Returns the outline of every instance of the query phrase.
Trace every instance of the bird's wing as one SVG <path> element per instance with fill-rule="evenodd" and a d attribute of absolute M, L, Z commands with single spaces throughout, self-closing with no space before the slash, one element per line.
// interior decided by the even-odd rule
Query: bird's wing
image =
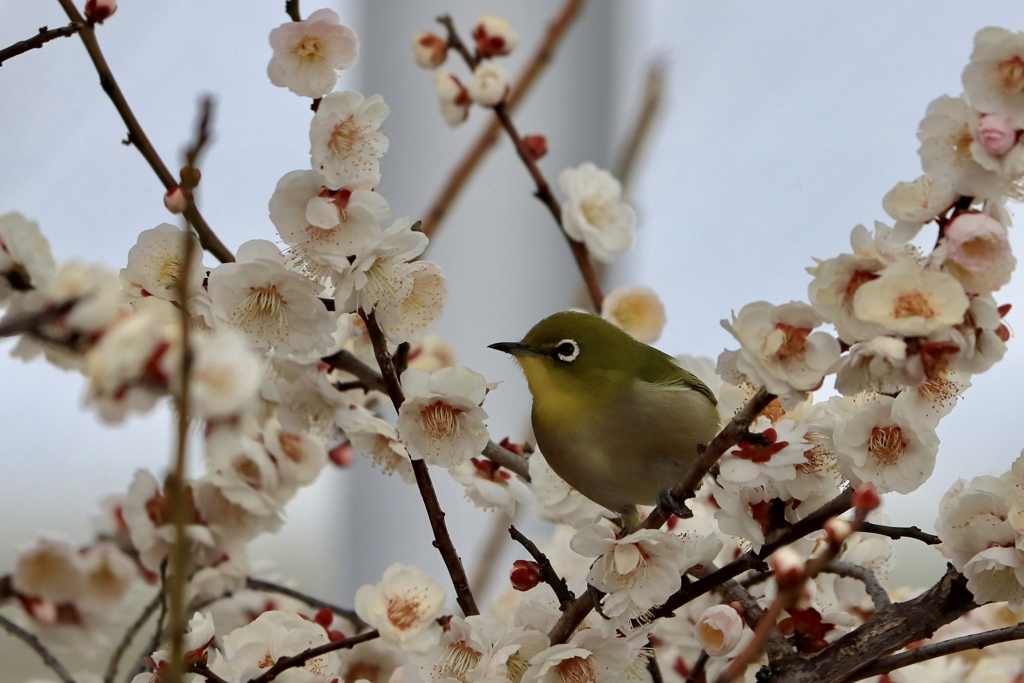
<path fill-rule="evenodd" d="M 707 397 L 712 405 L 717 405 L 717 399 L 710 388 L 692 373 L 678 366 L 674 358 L 665 354 L 658 352 L 662 357 L 658 363 L 646 363 L 640 373 L 640 379 L 648 383 L 668 388 L 683 389 L 696 391 Z"/>

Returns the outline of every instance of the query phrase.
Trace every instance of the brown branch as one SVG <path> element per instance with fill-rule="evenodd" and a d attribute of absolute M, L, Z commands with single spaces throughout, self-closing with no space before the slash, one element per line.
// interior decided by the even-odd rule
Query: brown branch
<path fill-rule="evenodd" d="M 304 651 L 293 656 L 281 658 L 269 669 L 257 678 L 253 679 L 248 683 L 268 683 L 276 679 L 280 674 L 289 669 L 301 666 L 306 662 L 323 654 L 343 649 L 350 649 L 358 644 L 379 638 L 379 633 L 376 629 L 361 634 L 340 640 L 327 643 Z"/>
<path fill-rule="evenodd" d="M 866 567 L 848 562 L 833 562 L 821 570 L 822 572 L 834 574 L 838 576 L 852 578 L 860 581 L 871 598 L 876 611 L 884 608 L 891 604 L 891 600 L 875 574 Z"/>
<path fill-rule="evenodd" d="M 702 683 L 706 680 L 704 674 L 705 668 L 709 660 L 709 656 L 707 652 L 702 650 L 698 656 L 693 668 L 687 677 L 685 683 Z"/>
<path fill-rule="evenodd" d="M 116 676 L 119 663 L 125 652 L 145 623 L 160 606 L 164 597 L 162 591 L 158 591 L 132 624 L 127 628 L 110 659 L 103 678 L 104 683 L 113 683 Z"/>
<path fill-rule="evenodd" d="M 683 480 L 672 488 L 670 494 L 675 504 L 685 507 L 685 502 L 694 497 L 694 493 L 705 476 L 724 453 L 746 435 L 750 425 L 757 417 L 776 397 L 762 387 L 704 449 L 692 466 Z M 653 529 L 661 528 L 671 514 L 660 505 L 643 522 L 642 528 Z"/>
<path fill-rule="evenodd" d="M 297 22 L 302 21 L 299 5 L 299 0 L 286 0 L 285 5 L 285 11 L 292 21 Z"/>
<path fill-rule="evenodd" d="M 274 593 L 290 597 L 318 609 L 326 609 L 339 616 L 353 623 L 359 631 L 368 626 L 353 610 L 340 607 L 290 588 L 268 581 L 252 577 L 247 577 L 245 586 L 250 590 Z"/>
<path fill-rule="evenodd" d="M 42 643 L 38 638 L 1 614 L 0 615 L 0 628 L 6 631 L 14 637 L 19 639 L 40 656 L 45 665 L 55 672 L 63 683 L 75 683 L 74 679 L 61 663 Z"/>
<path fill-rule="evenodd" d="M 482 453 L 483 456 L 517 475 L 527 482 L 531 481 L 529 469 L 528 459 L 500 446 L 492 441 L 489 440 Z"/>
<path fill-rule="evenodd" d="M 204 664 L 190 664 L 187 668 L 187 672 L 196 674 L 203 677 L 208 683 L 230 683 L 211 670 Z"/>
<path fill-rule="evenodd" d="M 924 532 L 919 528 L 915 526 L 905 527 L 897 527 L 865 522 L 859 531 L 866 533 L 872 533 L 885 536 L 895 540 L 906 537 L 918 540 L 930 545 L 939 545 L 942 541 L 938 536 Z"/>
<path fill-rule="evenodd" d="M 629 137 L 616 163 L 614 175 L 621 181 L 624 196 L 632 186 L 636 170 L 646 149 L 656 121 L 663 105 L 667 65 L 663 59 L 656 59 L 650 65 L 647 70 L 641 108 L 634 123 Z"/>
<path fill-rule="evenodd" d="M 0 338 L 13 336 L 24 333 L 29 333 L 46 337 L 46 333 L 42 330 L 46 325 L 67 315 L 77 304 L 82 299 L 78 298 L 72 298 L 42 310 L 9 317 L 0 322 Z"/>
<path fill-rule="evenodd" d="M 945 575 L 931 588 L 914 599 L 890 605 L 876 613 L 872 619 L 839 639 L 815 655 L 807 658 L 793 657 L 773 667 L 774 679 L 788 683 L 839 683 L 848 679 L 851 671 L 858 672 L 888 653 L 901 649 L 910 643 L 930 636 L 940 627 L 951 622 L 977 607 L 963 577 L 950 564 Z"/>
<path fill-rule="evenodd" d="M 73 0 L 58 0 L 73 24 L 81 24 L 79 34 L 100 78 L 101 87 L 111 100 L 128 129 L 128 139 L 136 148 L 148 163 L 167 191 L 177 187 L 179 183 L 170 172 L 144 132 L 118 85 L 100 48 L 92 26 L 87 24 L 74 4 Z M 235 260 L 230 250 L 223 244 L 194 205 L 190 205 L 184 212 L 184 216 L 194 228 L 200 239 L 202 246 L 221 262 L 230 262 Z"/>
<path fill-rule="evenodd" d="M 529 539 L 513 526 L 509 526 L 508 532 L 512 538 L 523 546 L 540 567 L 542 578 L 553 590 L 560 604 L 560 608 L 564 610 L 576 599 L 564 578 L 558 575 L 547 556 Z"/>
<path fill-rule="evenodd" d="M 487 125 L 450 175 L 423 218 L 421 231 L 429 237 L 433 236 L 471 176 L 498 139 L 501 124 L 498 118 L 489 120 Z M 506 108 L 510 113 L 516 109 L 554 55 L 555 51 L 583 6 L 583 0 L 567 0 L 550 24 L 544 39 L 531 56 L 505 101 Z"/>
<path fill-rule="evenodd" d="M 426 463 L 421 459 L 412 459 L 411 464 L 435 539 L 434 545 L 438 548 L 452 581 L 458 603 L 466 616 L 471 616 L 479 613 L 463 564 L 454 546 L 444 521 L 445 514 L 439 504 Z M 387 342 L 378 324 L 372 311 L 368 315 L 360 309 L 359 313 L 366 326 L 384 382 L 395 409 L 399 410 L 405 399 L 403 391 L 387 346 Z"/>
<path fill-rule="evenodd" d="M 571 251 L 586 285 L 595 310 L 600 311 L 603 299 L 603 292 L 595 269 L 585 245 L 569 236 L 564 229 L 561 216 L 561 206 L 555 197 L 547 181 L 513 122 L 505 102 L 501 102 L 493 107 L 494 114 L 512 141 L 519 156 L 533 180 L 536 187 L 534 194 L 548 209 L 569 244 Z M 448 44 L 461 54 L 472 70 L 476 65 L 476 61 L 460 39 L 450 16 L 444 15 L 437 20 L 448 30 Z"/>
<path fill-rule="evenodd" d="M 854 681 L 891 672 L 891 671 L 924 661 L 972 649 L 979 649 L 992 645 L 1013 640 L 1024 639 L 1024 622 L 1012 626 L 924 645 L 898 654 L 883 658 L 859 670 L 843 683 L 850 683 Z"/>
<path fill-rule="evenodd" d="M 0 50 L 0 67 L 6 61 L 18 55 L 33 49 L 41 48 L 46 43 L 57 38 L 70 36 L 78 32 L 84 25 L 74 22 L 56 29 L 40 28 L 37 35 L 25 40 L 17 42 Z"/>

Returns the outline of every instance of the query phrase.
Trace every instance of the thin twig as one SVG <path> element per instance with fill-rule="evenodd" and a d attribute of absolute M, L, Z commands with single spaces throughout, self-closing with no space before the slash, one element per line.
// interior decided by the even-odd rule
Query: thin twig
<path fill-rule="evenodd" d="M 167 191 L 177 187 L 179 183 L 170 172 L 144 132 L 118 85 L 100 48 L 92 26 L 87 24 L 72 0 L 58 0 L 73 24 L 81 24 L 79 34 L 100 78 L 101 87 L 111 100 L 128 129 L 128 140 L 139 150 Z M 220 240 L 194 205 L 185 209 L 184 216 L 194 228 L 204 249 L 222 262 L 234 261 L 234 255 Z"/>
<path fill-rule="evenodd" d="M 705 476 L 726 451 L 740 441 L 747 434 L 750 424 L 776 397 L 761 387 L 755 394 L 722 430 L 711 441 L 690 468 L 683 480 L 672 488 L 671 495 L 674 502 L 685 507 L 685 502 L 694 497 L 694 493 Z M 667 520 L 670 513 L 659 505 L 644 521 L 643 528 L 652 529 L 660 528 Z"/>
<path fill-rule="evenodd" d="M 246 577 L 246 588 L 251 590 L 275 593 L 296 599 L 312 607 L 319 609 L 326 609 L 353 623 L 359 631 L 368 626 L 353 610 L 340 607 L 330 603 L 285 586 L 253 577 Z"/>
<path fill-rule="evenodd" d="M 687 677 L 685 683 L 702 683 L 706 680 L 704 674 L 707 663 L 709 660 L 709 656 L 707 652 L 702 649 L 690 673 Z"/>
<path fill-rule="evenodd" d="M 203 677 L 208 683 L 230 683 L 211 670 L 204 664 L 190 664 L 187 668 L 187 672 L 196 674 Z"/>
<path fill-rule="evenodd" d="M 888 594 L 874 573 L 868 568 L 849 562 L 838 562 L 834 561 L 823 569 L 822 573 L 831 573 L 838 576 L 852 578 L 860 581 L 871 598 L 876 611 L 892 604 Z"/>
<path fill-rule="evenodd" d="M 65 316 L 77 305 L 81 299 L 76 297 L 38 311 L 8 317 L 0 323 L 0 338 L 13 336 L 25 333 L 33 333 L 43 335 L 42 328 L 48 324 Z"/>
<path fill-rule="evenodd" d="M 109 661 L 103 679 L 105 683 L 113 683 L 117 673 L 118 666 L 123 655 L 145 623 L 160 606 L 163 600 L 162 591 L 158 591 L 135 620 L 126 630 L 124 635 L 116 648 Z"/>
<path fill-rule="evenodd" d="M 413 459 L 411 462 L 416 480 L 435 539 L 435 544 L 441 555 L 452 581 L 458 603 L 466 616 L 471 616 L 479 613 L 463 564 L 454 546 L 444 521 L 445 514 L 441 508 L 426 463 L 421 459 Z M 387 342 L 378 324 L 372 311 L 368 315 L 359 310 L 366 326 L 384 382 L 395 409 L 399 410 L 405 399 L 391 356 L 387 348 Z"/>
<path fill-rule="evenodd" d="M 651 63 L 647 70 L 641 107 L 626 143 L 616 163 L 614 175 L 619 179 L 623 189 L 623 195 L 627 195 L 632 186 L 634 177 L 640 161 L 646 149 L 656 121 L 663 105 L 667 66 L 663 58 L 658 58 Z"/>
<path fill-rule="evenodd" d="M 918 540 L 930 545 L 939 545 L 942 541 L 938 536 L 924 532 L 919 528 L 915 526 L 905 527 L 897 527 L 866 522 L 861 526 L 861 531 L 865 533 L 872 533 L 885 536 L 895 540 L 902 538 L 910 538 Z"/>
<path fill-rule="evenodd" d="M 46 666 L 53 670 L 64 683 L 76 683 L 71 675 L 55 656 L 45 647 L 37 637 L 0 614 L 0 627 L 14 637 L 19 639 L 38 654 Z"/>
<path fill-rule="evenodd" d="M 593 307 L 600 312 L 603 299 L 603 293 L 596 270 L 585 245 L 569 236 L 564 229 L 561 216 L 561 207 L 554 195 L 548 182 L 515 125 L 504 100 L 493 107 L 494 114 L 512 141 L 519 156 L 533 180 L 536 187 L 534 194 L 548 209 L 569 244 L 571 251 L 586 285 Z M 448 31 L 448 44 L 462 55 L 471 70 L 477 66 L 477 59 L 471 55 L 455 29 L 454 23 L 450 16 L 445 15 L 437 19 Z"/>
<path fill-rule="evenodd" d="M 279 659 L 274 665 L 257 678 L 253 679 L 248 683 L 268 683 L 276 679 L 280 674 L 289 669 L 301 666 L 306 662 L 323 654 L 343 649 L 349 649 L 358 644 L 379 638 L 379 633 L 376 629 L 361 634 L 308 649 L 296 655 Z"/>
<path fill-rule="evenodd" d="M 188 278 L 182 275 L 177 282 L 177 289 L 181 335 L 181 355 L 179 375 L 179 390 L 176 398 L 177 420 L 177 447 L 172 472 L 167 478 L 168 502 L 175 534 L 169 562 L 168 603 L 170 642 L 169 680 L 179 680 L 184 671 L 184 639 L 188 619 L 185 595 L 188 578 L 190 551 L 187 529 L 191 512 L 189 500 L 185 493 L 185 475 L 191 407 L 191 388 L 193 357 L 191 345 L 191 316 L 188 303 Z M 197 161 L 210 137 L 209 131 L 212 114 L 212 100 L 204 97 L 193 141 L 186 152 L 182 186 L 188 206 L 194 206 L 193 189 L 198 178 Z M 187 273 L 194 256 L 194 244 L 188 224 L 183 234 L 182 273 Z"/>
<path fill-rule="evenodd" d="M 939 657 L 972 649 L 979 649 L 992 645 L 1013 640 L 1024 639 L 1024 622 L 1012 626 L 956 638 L 920 646 L 916 648 L 880 659 L 854 673 L 845 683 L 888 673 L 896 669 Z"/>
<path fill-rule="evenodd" d="M 81 30 L 82 24 L 74 22 L 56 29 L 40 28 L 37 35 L 25 40 L 17 42 L 6 48 L 0 49 L 0 67 L 6 61 L 18 55 L 33 49 L 40 48 L 46 43 L 57 38 L 70 36 Z"/>
<path fill-rule="evenodd" d="M 449 176 L 445 184 L 439 192 L 422 220 L 421 231 L 429 237 L 434 235 L 455 200 L 483 159 L 497 141 L 501 125 L 497 117 L 489 120 L 487 125 Z M 546 36 L 531 56 L 505 101 L 508 112 L 515 111 L 546 66 L 550 63 L 555 51 L 583 6 L 583 0 L 567 0 L 549 26 Z"/>
<path fill-rule="evenodd" d="M 648 644 L 650 655 L 647 659 L 647 670 L 651 677 L 651 683 L 664 683 L 664 679 L 652 646 L 651 645 L 649 640 Z"/>
<path fill-rule="evenodd" d="M 482 455 L 508 470 L 519 476 L 527 482 L 531 481 L 529 469 L 528 459 L 513 452 L 489 440 L 487 444 L 484 448 Z"/>
<path fill-rule="evenodd" d="M 285 11 L 292 21 L 297 22 L 302 21 L 299 5 L 299 0 L 286 0 L 285 7 Z"/>
<path fill-rule="evenodd" d="M 560 609 L 565 609 L 576 599 L 564 578 L 558 575 L 547 556 L 529 539 L 514 527 L 510 526 L 508 531 L 512 539 L 520 543 L 540 566 L 542 578 L 551 587 L 559 601 Z"/>

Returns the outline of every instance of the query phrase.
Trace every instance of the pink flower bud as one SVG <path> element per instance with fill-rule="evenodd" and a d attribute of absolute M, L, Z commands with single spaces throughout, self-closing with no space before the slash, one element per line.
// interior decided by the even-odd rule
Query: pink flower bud
<path fill-rule="evenodd" d="M 847 521 L 837 517 L 833 517 L 826 521 L 823 527 L 827 535 L 829 543 L 836 548 L 843 543 L 852 533 L 852 525 Z"/>
<path fill-rule="evenodd" d="M 770 565 L 773 571 L 776 582 L 780 588 L 786 588 L 802 584 L 805 578 L 803 559 L 791 548 L 785 547 L 775 552 L 770 559 Z"/>
<path fill-rule="evenodd" d="M 448 45 L 444 39 L 434 33 L 423 31 L 415 35 L 412 42 L 415 62 L 419 66 L 426 69 L 435 68 L 440 65 L 446 60 Z"/>
<path fill-rule="evenodd" d="M 534 160 L 538 160 L 544 157 L 548 151 L 547 142 L 545 136 L 541 135 L 526 135 L 523 139 L 524 144 L 530 155 Z"/>
<path fill-rule="evenodd" d="M 505 19 L 496 16 L 488 15 L 479 18 L 473 30 L 472 35 L 476 43 L 478 57 L 485 58 L 507 55 L 518 45 L 519 35 L 509 24 Z"/>
<path fill-rule="evenodd" d="M 978 119 L 975 125 L 975 136 L 985 151 L 994 156 L 1003 156 L 1015 146 L 1017 139 L 1017 132 L 1014 128 L 1009 116 L 998 114 L 983 114 Z"/>
<path fill-rule="evenodd" d="M 513 564 L 513 568 L 509 575 L 512 586 L 515 590 L 524 592 L 529 590 L 538 585 L 541 579 L 541 572 L 540 565 L 534 561 L 526 560 L 516 560 Z"/>
<path fill-rule="evenodd" d="M 84 9 L 85 16 L 88 21 L 94 23 L 101 23 L 115 12 L 117 8 L 116 0 L 87 0 Z"/>
<path fill-rule="evenodd" d="M 966 270 L 977 273 L 989 269 L 1009 252 L 1008 232 L 1005 226 L 990 216 L 976 212 L 968 212 L 959 215 L 947 225 L 945 233 L 950 260 Z"/>
<path fill-rule="evenodd" d="M 187 205 L 185 194 L 180 186 L 176 186 L 165 193 L 164 200 L 165 207 L 173 214 L 182 214 Z"/>
<path fill-rule="evenodd" d="M 701 647 L 712 657 L 720 657 L 726 655 L 736 647 L 742 636 L 745 624 L 735 608 L 729 605 L 716 605 L 705 610 L 696 624 L 695 631 L 696 638 Z"/>
<path fill-rule="evenodd" d="M 868 483 L 863 483 L 854 490 L 853 503 L 855 509 L 859 515 L 863 516 L 881 506 L 882 502 L 881 498 L 872 484 Z"/>

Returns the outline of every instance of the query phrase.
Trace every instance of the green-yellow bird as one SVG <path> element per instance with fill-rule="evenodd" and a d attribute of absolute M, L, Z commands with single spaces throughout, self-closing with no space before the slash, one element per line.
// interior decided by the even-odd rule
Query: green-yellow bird
<path fill-rule="evenodd" d="M 637 340 L 611 323 L 591 314 L 565 311 L 550 316 L 537 323 L 520 342 L 497 342 L 489 347 L 513 355 L 523 369 L 533 398 L 532 424 L 540 451 L 557 474 L 588 498 L 619 514 L 627 528 L 634 528 L 638 520 L 636 504 L 655 505 L 661 493 L 681 480 L 702 449 L 718 433 L 719 420 L 714 393 L 693 374 L 681 368 L 672 357 Z"/>

